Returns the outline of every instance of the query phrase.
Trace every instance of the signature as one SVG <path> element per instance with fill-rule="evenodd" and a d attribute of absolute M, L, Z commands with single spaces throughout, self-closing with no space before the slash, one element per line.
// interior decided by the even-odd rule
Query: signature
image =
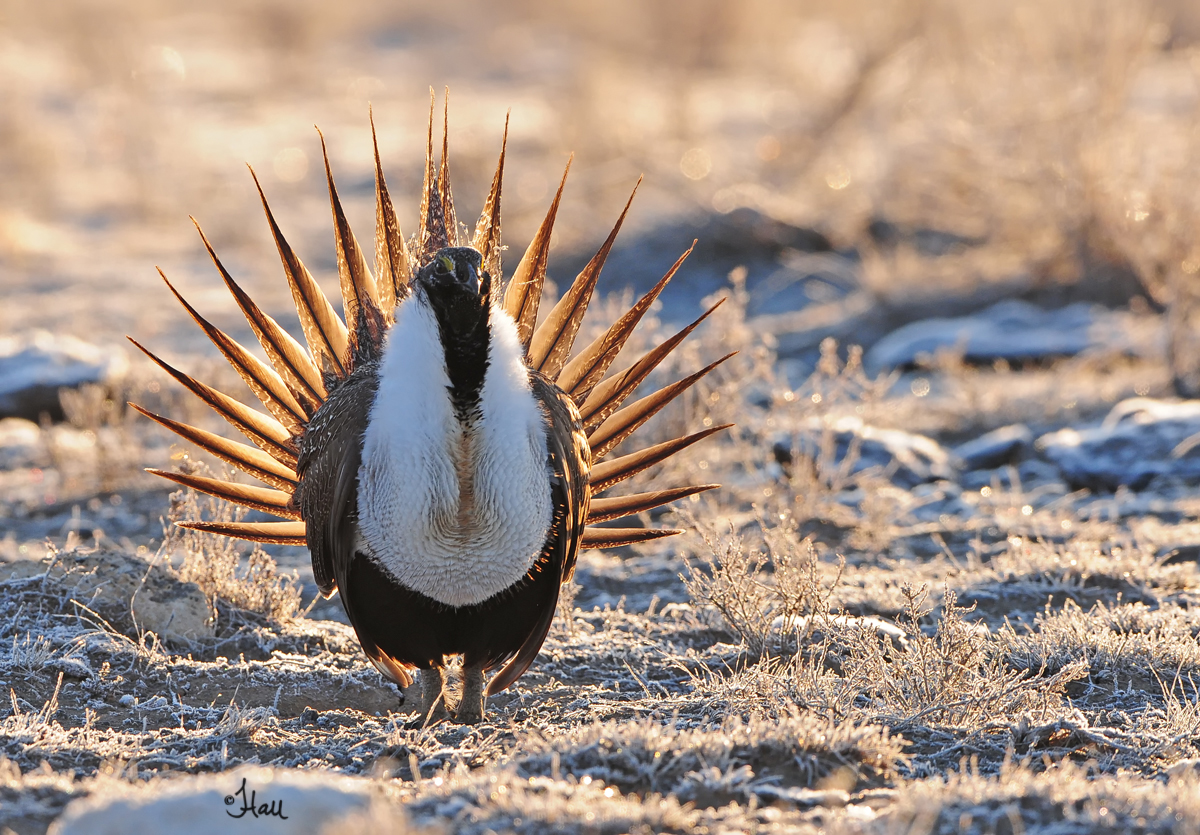
<path fill-rule="evenodd" d="M 224 800 L 225 806 L 235 806 L 240 795 L 241 801 L 241 808 L 237 813 L 226 810 L 226 814 L 234 818 L 242 818 L 248 813 L 255 818 L 274 816 L 284 820 L 289 819 L 283 813 L 283 807 L 282 800 L 259 804 L 256 800 L 256 792 L 252 790 L 247 794 L 246 778 L 243 778 L 241 786 L 234 794 L 225 796 Z"/>

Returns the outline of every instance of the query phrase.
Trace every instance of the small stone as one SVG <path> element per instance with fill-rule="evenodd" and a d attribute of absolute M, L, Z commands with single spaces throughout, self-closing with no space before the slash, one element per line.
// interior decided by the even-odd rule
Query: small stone
<path fill-rule="evenodd" d="M 16 417 L 0 418 L 0 469 L 12 469 L 25 466 L 36 466 L 44 452 L 42 431 L 38 424 L 26 419 Z"/>
<path fill-rule="evenodd" d="M 212 638 L 215 634 L 212 611 L 208 600 L 197 584 L 181 582 L 167 566 L 153 565 L 128 552 L 101 549 L 94 551 L 74 551 L 61 554 L 49 567 L 48 581 L 60 584 L 63 592 L 87 606 L 129 637 L 138 639 L 142 633 L 152 632 L 169 644 L 184 646 L 195 640 Z M 0 580 L 29 578 L 47 571 L 47 563 L 34 560 L 19 560 L 14 562 L 0 564 Z"/>
<path fill-rule="evenodd" d="M 176 835 L 199 835 L 217 832 L 253 831 L 256 835 L 316 835 L 339 820 L 368 811 L 371 805 L 371 785 L 368 780 L 323 772 L 253 766 L 247 766 L 224 773 L 182 777 L 143 784 L 112 781 L 106 784 L 103 792 L 73 801 L 49 829 L 49 835 L 158 835 L 167 831 Z"/>
<path fill-rule="evenodd" d="M 976 363 L 1038 361 L 1077 354 L 1092 348 L 1106 347 L 1125 350 L 1131 347 L 1121 344 L 1121 328 L 1104 325 L 1113 315 L 1099 306 L 1079 303 L 1054 310 L 1045 310 L 1021 300 L 1005 300 L 971 316 L 926 319 L 908 324 L 890 333 L 874 344 L 864 357 L 864 366 L 871 375 L 887 369 L 913 367 L 924 357 L 932 357 L 939 351 L 961 352 L 965 360 Z"/>
<path fill-rule="evenodd" d="M 857 416 L 844 416 L 828 426 L 819 418 L 811 419 L 805 429 L 791 437 L 777 438 L 774 444 L 774 455 L 785 475 L 790 475 L 794 451 L 815 459 L 822 449 L 824 433 L 831 430 L 834 434 L 836 461 L 843 461 L 857 439 L 857 458 L 851 471 L 857 473 L 872 467 L 886 472 L 894 484 L 909 488 L 925 482 L 957 479 L 958 463 L 954 456 L 936 441 L 929 437 L 896 429 L 883 429 L 866 424 Z"/>
<path fill-rule="evenodd" d="M 1056 467 L 1071 486 L 1100 490 L 1113 490 L 1122 485 L 1135 489 L 1144 489 L 1155 477 L 1164 476 L 1189 484 L 1200 484 L 1200 401 L 1170 401 L 1147 398 L 1131 398 L 1118 403 L 1100 425 L 1080 429 L 1067 428 L 1042 436 L 1035 445 L 1042 456 Z"/>
<path fill-rule="evenodd" d="M 1013 424 L 989 432 L 954 448 L 953 452 L 962 462 L 965 469 L 971 470 L 992 469 L 1015 461 L 1031 449 L 1034 439 L 1032 430 L 1024 424 Z"/>
<path fill-rule="evenodd" d="M 58 389 L 75 387 L 88 383 L 109 383 L 125 375 L 128 370 L 128 358 L 123 350 L 96 346 L 72 336 L 40 331 L 0 338 L 0 417 L 11 416 L 21 417 L 36 421 L 44 413 L 60 420 L 63 413 L 58 397 Z"/>

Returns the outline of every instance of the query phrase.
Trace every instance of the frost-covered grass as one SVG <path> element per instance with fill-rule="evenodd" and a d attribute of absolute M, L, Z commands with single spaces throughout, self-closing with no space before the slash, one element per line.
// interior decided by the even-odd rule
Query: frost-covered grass
<path fill-rule="evenodd" d="M 886 467 L 857 467 L 857 448 L 833 444 L 834 428 L 845 414 L 914 409 L 919 397 L 871 379 L 830 342 L 810 380 L 793 389 L 782 380 L 770 349 L 748 327 L 736 284 L 719 325 L 692 345 L 695 359 L 738 347 L 740 365 L 709 380 L 686 402 L 659 417 L 654 433 L 678 433 L 709 406 L 718 420 L 737 416 L 737 431 L 661 471 L 638 475 L 640 488 L 699 469 L 727 487 L 681 508 L 672 519 L 691 531 L 656 548 L 582 556 L 573 606 L 566 605 L 538 661 L 514 689 L 491 699 L 484 724 L 419 726 L 361 654 L 348 625 L 300 614 L 299 586 L 266 552 L 245 553 L 212 536 L 175 535 L 139 554 L 97 536 L 39 561 L 8 562 L 0 587 L 0 673 L 12 691 L 0 725 L 4 764 L 0 824 L 43 827 L 70 801 L 115 780 L 147 783 L 251 763 L 362 776 L 385 790 L 362 824 L 384 829 L 454 819 L 460 831 L 693 831 L 698 828 L 857 832 L 1038 827 L 1060 818 L 1077 827 L 1169 831 L 1166 815 L 1196 815 L 1178 796 L 1193 789 L 1192 763 L 1200 757 L 1198 571 L 1163 548 L 1190 537 L 1188 492 L 1168 483 L 1106 497 L 1068 490 L 1043 467 L 1000 467 L 981 488 L 945 479 L 904 487 Z M 228 514 L 229 509 L 180 492 L 160 506 L 166 520 Z M 775 439 L 809 432 L 781 464 Z"/>

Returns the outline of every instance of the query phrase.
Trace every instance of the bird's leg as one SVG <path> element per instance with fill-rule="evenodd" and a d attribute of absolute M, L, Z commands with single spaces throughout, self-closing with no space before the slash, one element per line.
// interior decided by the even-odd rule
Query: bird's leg
<path fill-rule="evenodd" d="M 443 687 L 443 676 L 441 667 L 433 667 L 429 669 L 422 669 L 418 671 L 418 681 L 411 689 L 415 691 L 419 689 L 419 693 L 414 694 L 418 697 L 414 707 L 421 720 L 426 723 L 432 723 L 448 718 Z"/>
<path fill-rule="evenodd" d="M 475 724 L 481 721 L 484 715 L 486 700 L 484 685 L 484 676 L 483 663 L 477 665 L 464 665 L 462 695 L 456 716 L 458 722 L 466 724 Z"/>

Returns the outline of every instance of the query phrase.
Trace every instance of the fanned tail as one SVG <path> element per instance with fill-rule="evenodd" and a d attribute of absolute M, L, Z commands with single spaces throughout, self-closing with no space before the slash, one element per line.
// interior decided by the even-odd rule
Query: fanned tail
<path fill-rule="evenodd" d="M 182 296 L 160 270 L 160 274 L 168 288 L 193 319 L 202 329 L 280 425 L 285 427 L 290 437 L 298 432 L 308 418 L 275 369 L 255 357 L 241 345 L 201 316 Z"/>
<path fill-rule="evenodd" d="M 264 350 L 295 398 L 301 403 L 307 416 L 311 416 L 327 394 L 319 369 L 311 358 L 293 337 L 281 328 L 273 318 L 263 312 L 235 281 L 222 264 L 194 217 L 193 222 L 210 257 L 239 306 Z"/>
<path fill-rule="evenodd" d="M 406 299 L 414 272 L 442 247 L 462 244 L 450 182 L 448 143 L 448 104 L 444 107 L 441 161 L 435 166 L 433 127 L 436 100 L 432 90 L 418 230 L 410 247 L 401 231 L 384 176 L 372 115 L 376 210 L 374 275 L 347 221 L 335 185 L 323 136 L 321 141 L 334 228 L 340 289 L 346 317 L 344 322 L 281 233 L 256 176 L 255 182 L 308 345 L 307 350 L 257 305 L 227 271 L 201 230 L 201 241 L 267 357 L 265 363 L 202 316 L 167 282 L 169 288 L 267 409 L 262 413 L 174 368 L 135 342 L 160 367 L 204 401 L 252 443 L 247 445 L 136 407 L 147 417 L 268 486 L 258 487 L 199 475 L 151 471 L 175 482 L 287 520 L 278 522 L 186 522 L 185 527 L 261 542 L 305 544 L 305 526 L 293 504 L 299 439 L 331 388 L 361 363 L 378 357 L 395 307 Z M 500 208 L 508 128 L 508 119 L 492 184 L 469 242 L 480 251 L 497 293 L 503 285 L 501 306 L 514 319 L 531 368 L 544 374 L 575 402 L 590 451 L 591 495 L 599 494 L 728 427 L 719 425 L 611 459 L 604 460 L 644 423 L 721 364 L 728 356 L 625 405 L 651 374 L 721 303 L 617 372 L 610 371 L 637 326 L 692 251 L 690 247 L 646 294 L 590 344 L 571 354 L 605 262 L 628 213 L 637 185 L 604 243 L 536 329 L 552 234 L 570 166 L 570 159 L 548 211 L 508 282 L 502 285 Z M 607 548 L 648 541 L 677 533 L 667 529 L 597 527 L 601 523 L 636 515 L 714 488 L 707 483 L 591 500 L 580 547 Z"/>
<path fill-rule="evenodd" d="M 382 169 L 372 111 L 370 118 L 375 167 L 376 213 L 376 236 L 375 240 L 376 274 L 382 311 L 388 324 L 392 322 L 393 312 L 397 304 L 407 296 L 412 275 L 411 258 L 398 222 Z"/>
<path fill-rule="evenodd" d="M 562 179 L 549 209 L 518 265 L 504 293 L 502 308 L 516 321 L 519 340 L 528 355 L 536 321 L 548 263 L 548 254 L 554 225 L 573 156 L 568 161 Z"/>
<path fill-rule="evenodd" d="M 590 485 L 593 493 L 599 493 L 659 463 L 697 442 L 730 427 L 734 424 L 723 424 L 702 431 L 648 447 L 637 452 L 604 461 L 594 465 L 590 475 Z M 593 498 L 593 502 L 601 500 Z"/>
<path fill-rule="evenodd" d="M 595 340 L 568 363 L 559 374 L 557 384 L 580 404 L 584 402 L 594 386 L 605 374 L 642 318 L 692 251 L 697 242 L 693 241 L 693 245 L 680 257 L 658 283 L 602 335 Z"/>
<path fill-rule="evenodd" d="M 275 220 L 256 175 L 251 168 L 252 175 L 274 240 L 277 246 L 305 337 L 312 355 L 323 374 L 328 374 L 336 378 L 346 376 L 344 360 L 348 353 L 349 340 L 346 326 L 312 276 L 287 242 Z"/>
<path fill-rule="evenodd" d="M 640 178 L 608 237 L 597 252 L 580 273 L 534 334 L 529 349 L 529 360 L 532 367 L 553 379 L 557 378 L 573 346 L 575 338 L 590 301 L 601 271 L 624 221 L 641 182 Z"/>
<path fill-rule="evenodd" d="M 258 448 L 230 440 L 210 432 L 157 415 L 131 402 L 132 408 L 211 454 L 259 480 L 290 493 L 294 492 L 298 482 L 295 472 Z"/>
<path fill-rule="evenodd" d="M 341 291 L 350 341 L 349 361 L 344 363 L 351 370 L 357 365 L 377 358 L 383 341 L 385 324 L 379 300 L 378 289 L 358 243 L 346 219 L 334 182 L 323 135 L 319 132 L 334 224 L 337 259 Z"/>
<path fill-rule="evenodd" d="M 297 449 L 294 439 L 283 425 L 270 416 L 248 407 L 231 397 L 199 381 L 168 364 L 132 338 L 126 338 L 161 368 L 208 405 L 230 424 L 278 462 L 294 471 L 297 459 Z"/>
<path fill-rule="evenodd" d="M 472 246 L 481 253 L 483 268 L 498 282 L 502 277 L 501 210 L 501 195 L 509 122 L 509 118 L 506 114 L 505 128 L 498 163 L 486 201 L 475 229 Z"/>

